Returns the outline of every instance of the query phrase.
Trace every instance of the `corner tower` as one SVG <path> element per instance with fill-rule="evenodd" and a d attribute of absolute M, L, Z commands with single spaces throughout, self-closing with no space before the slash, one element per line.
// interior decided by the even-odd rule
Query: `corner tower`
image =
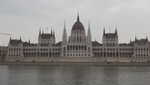
<path fill-rule="evenodd" d="M 64 21 L 64 26 L 62 38 L 62 44 L 65 45 L 66 45 L 68 41 L 67 40 L 67 34 L 65 22 Z"/>
<path fill-rule="evenodd" d="M 105 27 L 103 30 L 103 35 L 102 40 L 103 38 L 102 43 L 103 41 L 103 46 L 117 46 L 118 44 L 119 39 L 118 41 L 118 35 L 117 28 L 116 28 L 114 33 L 106 33 L 105 31 Z"/>
<path fill-rule="evenodd" d="M 49 46 L 54 45 L 56 41 L 55 37 L 55 33 L 51 28 L 51 33 L 44 33 L 43 29 L 41 34 L 41 30 L 40 28 L 38 39 L 38 45 L 41 46 Z"/>

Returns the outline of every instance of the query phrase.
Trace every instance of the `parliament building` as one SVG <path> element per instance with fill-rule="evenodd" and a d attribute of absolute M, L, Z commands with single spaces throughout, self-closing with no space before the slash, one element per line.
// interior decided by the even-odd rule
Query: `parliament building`
<path fill-rule="evenodd" d="M 72 61 L 76 60 L 77 61 L 79 60 L 87 62 L 91 60 L 91 61 L 95 61 L 99 62 L 101 61 L 106 62 L 104 61 L 111 62 L 149 62 L 150 60 L 150 43 L 147 37 L 143 39 L 139 39 L 135 38 L 135 40 L 128 43 L 119 43 L 118 36 L 118 32 L 116 28 L 113 33 L 106 33 L 104 28 L 103 30 L 102 43 L 101 43 L 97 41 L 92 41 L 91 36 L 91 32 L 90 25 L 88 26 L 88 30 L 86 31 L 78 15 L 76 21 L 73 25 L 71 30 L 71 34 L 69 37 L 67 33 L 65 23 L 64 26 L 62 38 L 62 41 L 58 42 L 56 42 L 55 32 L 51 31 L 50 33 L 46 33 L 41 30 L 39 32 L 38 39 L 38 43 L 24 42 L 21 38 L 19 39 L 14 39 L 10 38 L 8 45 L 6 48 L 2 47 L 0 47 L 5 49 L 5 57 L 5 61 L 14 62 L 19 61 L 28 62 L 32 61 L 37 62 L 49 62 L 53 60 L 56 61 Z M 1 49 L 0 52 L 2 52 L 3 53 Z"/>

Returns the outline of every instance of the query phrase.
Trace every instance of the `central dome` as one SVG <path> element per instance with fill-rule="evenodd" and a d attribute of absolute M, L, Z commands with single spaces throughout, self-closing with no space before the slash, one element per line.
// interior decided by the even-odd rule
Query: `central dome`
<path fill-rule="evenodd" d="M 77 20 L 73 26 L 72 29 L 72 31 L 76 31 L 74 30 L 78 31 L 76 30 L 83 31 L 84 31 L 84 27 L 82 23 L 81 24 L 80 20 L 78 15 Z"/>
<path fill-rule="evenodd" d="M 71 33 L 70 39 L 69 37 L 69 42 L 72 43 L 85 43 L 86 41 L 86 35 L 84 27 L 82 23 L 80 21 L 79 16 L 78 14 L 77 21 L 73 24 L 72 28 Z"/>

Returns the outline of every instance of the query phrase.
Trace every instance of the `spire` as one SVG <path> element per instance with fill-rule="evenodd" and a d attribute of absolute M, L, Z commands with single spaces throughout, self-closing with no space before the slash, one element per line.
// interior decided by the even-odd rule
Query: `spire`
<path fill-rule="evenodd" d="M 55 31 L 53 29 L 53 35 L 55 39 Z"/>
<path fill-rule="evenodd" d="M 28 42 L 30 45 L 30 40 Z"/>
<path fill-rule="evenodd" d="M 66 28 L 66 24 L 64 20 L 64 24 L 63 37 L 63 44 L 66 44 L 67 42 L 67 35 Z"/>
<path fill-rule="evenodd" d="M 39 35 L 41 35 L 41 26 L 39 30 Z"/>
<path fill-rule="evenodd" d="M 146 40 L 148 41 L 148 36 L 146 36 Z"/>
<path fill-rule="evenodd" d="M 77 18 L 78 23 L 80 20 L 79 16 L 79 12 L 78 11 Z"/>
<path fill-rule="evenodd" d="M 130 38 L 130 44 L 132 41 L 130 36 Z"/>
<path fill-rule="evenodd" d="M 137 41 L 137 37 L 135 35 L 135 41 Z"/>
<path fill-rule="evenodd" d="M 88 41 L 90 44 L 91 40 L 91 32 L 90 27 L 90 23 L 88 23 L 88 33 L 87 38 L 88 36 Z"/>
<path fill-rule="evenodd" d="M 20 41 L 22 41 L 21 36 L 20 37 Z"/>
<path fill-rule="evenodd" d="M 38 38 L 40 38 L 42 33 L 42 31 L 41 33 L 42 27 L 40 27 L 39 32 Z"/>
<path fill-rule="evenodd" d="M 9 43 L 11 40 L 11 35 L 10 38 Z"/>
<path fill-rule="evenodd" d="M 9 41 L 10 44 L 11 39 L 11 35 Z"/>
<path fill-rule="evenodd" d="M 66 29 L 66 21 L 64 19 L 64 29 Z"/>
<path fill-rule="evenodd" d="M 105 27 L 103 27 L 103 37 L 105 34 Z"/>
<path fill-rule="evenodd" d="M 11 41 L 11 36 L 10 39 Z"/>
<path fill-rule="evenodd" d="M 44 34 L 44 30 L 42 28 L 42 34 Z"/>
<path fill-rule="evenodd" d="M 118 35 L 117 28 L 116 26 L 115 30 L 115 34 Z"/>
<path fill-rule="evenodd" d="M 51 26 L 51 35 L 53 35 L 53 30 Z"/>
<path fill-rule="evenodd" d="M 89 22 L 88 24 L 88 33 L 90 37 L 91 35 L 90 24 Z"/>

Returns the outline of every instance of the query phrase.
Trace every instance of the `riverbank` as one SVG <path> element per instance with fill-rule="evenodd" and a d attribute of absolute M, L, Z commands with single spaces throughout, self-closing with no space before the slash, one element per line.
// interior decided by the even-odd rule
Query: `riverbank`
<path fill-rule="evenodd" d="M 150 66 L 150 63 L 122 63 L 116 62 L 117 63 L 112 63 L 108 62 L 110 63 L 106 62 L 108 63 L 104 62 L 36 62 L 38 63 L 34 62 L 35 63 L 29 62 L 2 62 L 4 63 L 0 63 L 0 65 L 29 65 L 44 66 L 70 66 L 74 65 L 85 66 Z"/>

